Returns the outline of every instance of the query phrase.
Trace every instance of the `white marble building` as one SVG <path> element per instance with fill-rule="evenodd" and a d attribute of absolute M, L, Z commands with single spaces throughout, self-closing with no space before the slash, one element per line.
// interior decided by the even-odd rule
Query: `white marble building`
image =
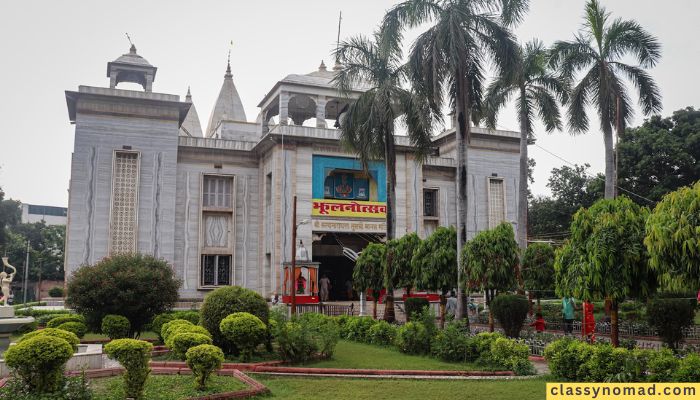
<path fill-rule="evenodd" d="M 301 75 L 292 74 L 276 82 L 259 103 L 260 112 L 255 122 L 248 121 L 228 65 L 218 99 L 203 130 L 189 90 L 183 102 L 178 95 L 153 92 L 157 69 L 132 49 L 108 65 L 109 87 L 80 86 L 77 91 L 66 91 L 69 119 L 75 126 L 75 141 L 72 159 L 66 254 L 66 276 L 79 267 L 118 252 L 142 252 L 166 259 L 183 280 L 181 299 L 199 299 L 216 286 L 237 284 L 253 289 L 266 296 L 282 292 L 285 282 L 282 263 L 291 259 L 292 197 L 297 196 L 297 221 L 309 221 L 296 229 L 311 258 L 320 263 L 320 274 L 328 275 L 334 287 L 330 298 L 343 298 L 344 283 L 352 272 L 352 262 L 343 255 L 343 248 L 359 252 L 366 243 L 383 239 L 386 192 L 384 164 L 375 162 L 364 172 L 356 158 L 340 149 L 335 121 L 345 103 L 331 82 L 338 65 L 329 71 L 323 63 L 315 72 Z M 434 137 L 434 155 L 421 164 L 415 162 L 407 137 L 397 137 L 397 235 L 415 231 L 424 237 L 438 226 L 456 224 L 455 183 L 455 136 L 453 128 Z M 503 221 L 516 222 L 519 148 L 519 133 L 474 128 L 469 150 L 468 230 L 470 235 Z M 121 81 L 141 84 L 143 91 L 118 89 Z M 355 96 L 365 88 L 357 86 Z"/>

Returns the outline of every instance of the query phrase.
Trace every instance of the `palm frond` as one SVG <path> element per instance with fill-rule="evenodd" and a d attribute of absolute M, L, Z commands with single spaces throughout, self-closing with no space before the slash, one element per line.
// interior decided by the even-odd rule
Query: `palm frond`
<path fill-rule="evenodd" d="M 645 115 L 649 115 L 661 111 L 662 107 L 661 96 L 660 91 L 653 79 L 646 71 L 641 68 L 618 62 L 610 63 L 610 65 L 624 73 L 637 89 L 639 97 L 639 103 Z"/>
<path fill-rule="evenodd" d="M 604 50 L 605 58 L 611 61 L 622 58 L 629 53 L 633 53 L 642 67 L 646 68 L 653 67 L 659 60 L 661 56 L 661 46 L 656 38 L 641 27 L 636 21 L 628 20 L 616 19 L 610 26 L 605 35 L 604 46 Z"/>

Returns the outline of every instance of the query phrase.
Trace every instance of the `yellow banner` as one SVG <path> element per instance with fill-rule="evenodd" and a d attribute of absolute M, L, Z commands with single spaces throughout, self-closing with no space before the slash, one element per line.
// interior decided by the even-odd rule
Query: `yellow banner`
<path fill-rule="evenodd" d="M 381 202 L 360 201 L 348 200 L 324 199 L 313 199 L 312 216 L 344 217 L 353 218 L 386 218 L 386 202 Z"/>
<path fill-rule="evenodd" d="M 546 400 L 649 400 L 653 399 L 678 400 L 700 399 L 700 383 L 546 383 Z"/>

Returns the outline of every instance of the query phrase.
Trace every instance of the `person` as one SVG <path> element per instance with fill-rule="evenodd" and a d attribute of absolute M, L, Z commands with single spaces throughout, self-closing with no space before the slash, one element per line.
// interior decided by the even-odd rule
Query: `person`
<path fill-rule="evenodd" d="M 595 342 L 595 329 L 594 306 L 588 299 L 583 304 L 583 314 L 582 335 L 588 342 L 593 343 Z"/>
<path fill-rule="evenodd" d="M 297 280 L 296 284 L 297 288 L 297 294 L 304 294 L 306 287 L 306 279 L 302 276 L 300 275 Z"/>
<path fill-rule="evenodd" d="M 564 333 L 565 335 L 573 333 L 573 322 L 575 318 L 575 308 L 576 306 L 574 298 L 569 296 L 570 297 L 564 297 L 562 301 L 562 311 L 564 323 Z"/>
<path fill-rule="evenodd" d="M 546 322 L 544 319 L 542 314 L 538 312 L 536 315 L 536 317 L 535 321 L 530 324 L 529 326 L 534 327 L 537 332 L 545 332 Z"/>
<path fill-rule="evenodd" d="M 345 287 L 347 299 L 348 301 L 352 301 L 354 296 L 353 295 L 353 288 L 352 281 L 349 279 L 345 281 Z"/>
<path fill-rule="evenodd" d="M 450 316 L 454 317 L 456 310 L 457 305 L 457 301 L 454 290 L 450 292 L 450 297 L 447 298 L 445 312 L 446 316 Z"/>
<path fill-rule="evenodd" d="M 468 301 L 468 311 L 470 315 L 478 315 L 478 307 L 473 298 L 469 296 Z"/>
<path fill-rule="evenodd" d="M 321 279 L 319 283 L 320 293 L 319 291 L 321 303 L 322 302 L 324 302 L 328 301 L 329 295 L 329 291 L 331 287 L 331 284 L 329 278 L 324 274 Z"/>

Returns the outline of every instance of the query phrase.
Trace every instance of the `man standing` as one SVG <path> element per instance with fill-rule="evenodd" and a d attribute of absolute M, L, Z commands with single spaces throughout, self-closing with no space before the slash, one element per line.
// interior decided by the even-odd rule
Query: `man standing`
<path fill-rule="evenodd" d="M 564 334 L 573 334 L 573 322 L 575 318 L 575 301 L 573 297 L 564 297 L 562 301 L 562 309 L 564 324 Z"/>
<path fill-rule="evenodd" d="M 329 293 L 331 286 L 329 278 L 324 274 L 319 282 L 320 293 L 320 298 L 321 302 L 325 302 L 328 301 Z"/>

